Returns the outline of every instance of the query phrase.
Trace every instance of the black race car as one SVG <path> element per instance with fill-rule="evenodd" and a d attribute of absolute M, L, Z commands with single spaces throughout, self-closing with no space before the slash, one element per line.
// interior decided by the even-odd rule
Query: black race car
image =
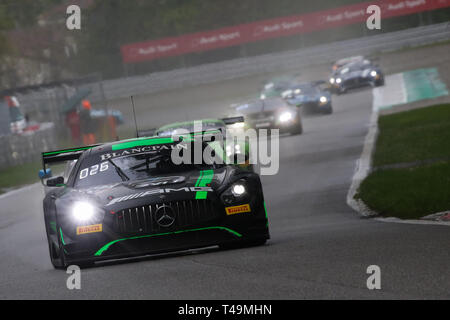
<path fill-rule="evenodd" d="M 359 55 L 357 56 L 352 56 L 340 59 L 335 62 L 332 66 L 332 71 L 335 71 L 345 65 L 351 63 L 361 61 L 365 59 L 364 56 Z"/>
<path fill-rule="evenodd" d="M 327 114 L 331 114 L 332 112 L 331 93 L 330 95 L 329 89 L 322 87 L 327 82 L 323 81 L 316 81 L 312 82 L 292 85 L 286 90 L 282 92 L 282 96 L 289 104 L 294 105 L 298 107 L 302 107 L 305 111 L 314 112 L 318 112 Z"/>
<path fill-rule="evenodd" d="M 375 87 L 384 85 L 384 75 L 380 68 L 367 59 L 350 63 L 345 65 L 333 72 L 329 80 L 332 90 L 338 94 L 345 93 L 347 90 L 370 85 Z"/>
<path fill-rule="evenodd" d="M 234 110 L 233 112 L 235 116 L 244 116 L 246 127 L 257 129 L 279 129 L 281 133 L 301 134 L 303 132 L 302 121 L 299 108 L 289 104 L 280 97 L 270 97 L 272 98 L 259 99 L 243 104 L 232 106 Z"/>
<path fill-rule="evenodd" d="M 134 139 L 68 150 L 63 150 L 43 153 L 44 168 L 39 174 L 46 188 L 46 195 L 43 202 L 45 222 L 51 261 L 56 268 L 62 268 L 74 263 L 80 266 L 92 265 L 95 261 L 189 249 L 217 245 L 224 248 L 264 244 L 269 237 L 268 222 L 261 183 L 258 175 L 235 165 L 205 162 L 198 164 L 176 164 L 171 160 L 172 149 L 193 150 L 193 141 L 199 139 L 198 135 L 190 139 L 177 140 L 172 137 L 158 137 Z M 52 177 L 48 165 L 68 161 L 67 177 Z M 205 148 L 210 143 L 203 142 L 201 146 Z"/>

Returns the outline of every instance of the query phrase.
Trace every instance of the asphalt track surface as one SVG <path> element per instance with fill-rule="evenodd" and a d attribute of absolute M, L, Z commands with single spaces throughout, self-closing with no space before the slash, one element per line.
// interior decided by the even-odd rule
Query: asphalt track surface
<path fill-rule="evenodd" d="M 300 136 L 285 136 L 280 139 L 280 169 L 278 175 L 262 177 L 270 222 L 271 239 L 266 246 L 224 251 L 213 248 L 186 253 L 149 257 L 118 263 L 108 263 L 82 271 L 82 289 L 69 291 L 66 287 L 67 273 L 53 269 L 50 263 L 43 222 L 42 205 L 43 192 L 40 185 L 35 185 L 0 198 L 0 299 L 7 299 L 226 299 L 353 299 L 357 298 L 394 299 L 450 298 L 450 252 L 447 247 L 450 242 L 450 230 L 444 226 L 397 224 L 364 219 L 346 205 L 346 197 L 357 160 L 361 153 L 372 107 L 372 90 L 366 89 L 333 98 L 334 110 L 333 115 L 311 115 L 304 118 L 304 134 Z M 381 269 L 381 290 L 368 290 L 366 285 L 368 265 L 378 265 Z M 209 116 L 220 113 L 219 104 L 197 110 L 191 118 Z M 164 111 L 164 121 L 177 121 L 184 106 L 180 105 Z"/>

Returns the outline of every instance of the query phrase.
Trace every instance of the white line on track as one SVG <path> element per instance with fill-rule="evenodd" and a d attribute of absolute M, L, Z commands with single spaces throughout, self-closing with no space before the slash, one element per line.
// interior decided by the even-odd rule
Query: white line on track
<path fill-rule="evenodd" d="M 395 105 L 403 104 L 407 102 L 407 93 L 405 87 L 403 73 L 397 73 L 385 77 L 385 85 L 381 87 L 377 87 L 373 89 L 373 110 L 376 111 L 389 108 Z"/>
<path fill-rule="evenodd" d="M 391 217 L 393 218 L 374 218 L 374 220 L 382 222 L 395 223 L 409 224 L 428 225 L 433 225 L 450 226 L 450 222 L 448 221 L 438 221 L 418 220 L 404 220 L 397 218 Z"/>
<path fill-rule="evenodd" d="M 407 102 L 407 96 L 402 73 L 386 76 L 385 86 L 381 87 L 373 88 L 373 102 L 372 113 L 370 119 L 368 132 L 365 138 L 363 149 L 360 159 L 357 159 L 356 166 L 351 185 L 347 194 L 347 204 L 361 215 L 367 217 L 375 217 L 377 213 L 368 208 L 363 201 L 354 199 L 355 194 L 358 190 L 360 185 L 370 172 L 372 155 L 378 132 L 378 118 L 379 110 L 391 107 L 398 104 L 402 104 Z M 435 225 L 450 226 L 450 222 L 444 221 L 412 220 L 403 220 L 396 218 L 380 218 L 373 218 L 381 222 L 426 225 Z"/>

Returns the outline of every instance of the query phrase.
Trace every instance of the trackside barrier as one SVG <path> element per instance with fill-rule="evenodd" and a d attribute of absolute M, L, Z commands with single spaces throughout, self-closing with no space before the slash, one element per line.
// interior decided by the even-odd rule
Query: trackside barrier
<path fill-rule="evenodd" d="M 109 100 L 128 97 L 132 95 L 150 94 L 155 92 L 228 80 L 265 73 L 298 69 L 305 66 L 332 62 L 343 57 L 362 54 L 367 55 L 375 54 L 379 52 L 396 50 L 407 47 L 412 47 L 450 39 L 450 24 L 442 23 L 398 31 L 342 41 L 311 47 L 271 54 L 236 59 L 186 68 L 154 73 L 149 75 L 128 77 L 118 79 L 103 81 L 103 86 L 106 99 Z"/>

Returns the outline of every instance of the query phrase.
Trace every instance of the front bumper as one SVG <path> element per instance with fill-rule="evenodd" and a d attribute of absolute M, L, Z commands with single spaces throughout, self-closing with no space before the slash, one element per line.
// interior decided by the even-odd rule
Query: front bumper
<path fill-rule="evenodd" d="M 249 240 L 266 239 L 270 238 L 266 211 L 263 203 L 254 204 L 251 212 L 230 215 L 222 214 L 213 220 L 198 224 L 180 227 L 174 227 L 154 232 L 119 233 L 107 225 L 103 226 L 102 232 L 86 234 L 69 237 L 60 230 L 67 264 L 74 264 L 89 261 L 97 261 L 177 251 L 211 246 Z"/>
<path fill-rule="evenodd" d="M 351 78 L 344 81 L 339 84 L 335 83 L 331 86 L 333 90 L 338 92 L 339 91 L 357 88 L 367 86 L 372 86 L 378 83 L 383 81 L 384 77 L 379 74 L 375 77 L 361 77 Z"/>
<path fill-rule="evenodd" d="M 331 101 L 329 100 L 325 103 L 315 102 L 310 102 L 299 105 L 306 111 L 309 112 L 320 112 L 323 110 L 331 108 Z"/>
<path fill-rule="evenodd" d="M 300 122 L 300 118 L 297 114 L 293 119 L 285 122 L 281 122 L 274 116 L 263 119 L 251 120 L 248 121 L 250 127 L 257 130 L 258 129 L 279 129 L 281 134 L 282 133 L 289 132 L 296 128 L 299 124 Z"/>

